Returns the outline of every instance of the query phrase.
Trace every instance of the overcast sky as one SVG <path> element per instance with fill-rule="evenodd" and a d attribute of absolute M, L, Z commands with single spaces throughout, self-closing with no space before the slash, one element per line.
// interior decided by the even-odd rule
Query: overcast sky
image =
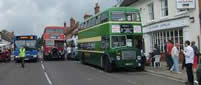
<path fill-rule="evenodd" d="M 56 25 L 63 26 L 63 22 L 66 21 L 68 25 L 70 17 L 74 17 L 77 21 L 83 21 L 83 15 L 86 13 L 94 14 L 94 7 L 96 2 L 98 2 L 101 8 L 101 11 L 105 10 L 105 9 L 113 6 L 116 4 L 116 0 L 0 0 L 0 30 L 5 29 L 9 30 L 10 31 L 14 31 L 16 35 L 23 34 L 35 34 L 40 36 L 43 32 L 44 27 L 48 25 Z"/>

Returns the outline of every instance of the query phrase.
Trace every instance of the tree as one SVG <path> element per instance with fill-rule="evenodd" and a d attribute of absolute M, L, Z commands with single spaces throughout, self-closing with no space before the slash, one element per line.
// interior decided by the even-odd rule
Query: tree
<path fill-rule="evenodd" d="M 43 41 L 43 39 L 39 37 L 37 40 L 36 44 L 36 48 L 39 49 L 41 48 Z"/>

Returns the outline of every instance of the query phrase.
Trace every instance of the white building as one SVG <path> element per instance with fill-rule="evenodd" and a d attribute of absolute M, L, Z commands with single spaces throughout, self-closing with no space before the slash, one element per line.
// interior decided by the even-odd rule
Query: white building
<path fill-rule="evenodd" d="M 12 43 L 11 45 L 12 42 L 12 39 L 9 39 L 11 38 L 6 35 L 2 33 L 0 33 L 0 50 L 3 50 L 5 48 L 11 48 L 12 47 Z"/>
<path fill-rule="evenodd" d="M 149 52 L 152 52 L 154 44 L 157 44 L 164 53 L 165 47 L 165 45 L 168 40 L 172 40 L 175 43 L 180 43 L 182 46 L 181 48 L 183 48 L 183 44 L 184 44 L 185 40 L 196 41 L 196 45 L 200 48 L 200 34 L 199 7 L 198 0 L 130 0 L 133 2 L 128 2 L 129 0 L 124 0 L 124 1 L 121 5 L 121 6 L 125 6 L 134 7 L 140 9 L 141 16 L 142 20 L 144 36 L 145 44 L 145 51 L 147 56 Z M 186 2 L 189 1 L 191 2 Z"/>

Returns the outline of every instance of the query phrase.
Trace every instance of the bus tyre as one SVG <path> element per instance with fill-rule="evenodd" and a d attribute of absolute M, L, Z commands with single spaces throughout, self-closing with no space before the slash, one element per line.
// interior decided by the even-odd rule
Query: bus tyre
<path fill-rule="evenodd" d="M 102 60 L 103 64 L 103 68 L 105 72 L 110 72 L 108 73 L 112 72 L 113 68 L 112 70 L 112 64 L 110 62 L 108 57 L 106 56 L 104 57 L 103 58 L 103 62 Z"/>
<path fill-rule="evenodd" d="M 65 57 L 63 55 L 62 60 L 65 61 Z"/>
<path fill-rule="evenodd" d="M 45 61 L 49 60 L 47 58 L 47 56 L 43 56 L 43 60 Z"/>
<path fill-rule="evenodd" d="M 70 60 L 70 56 L 68 54 L 67 59 L 68 60 Z"/>
<path fill-rule="evenodd" d="M 37 58 L 32 61 L 34 62 L 38 62 L 38 58 Z"/>
<path fill-rule="evenodd" d="M 142 66 L 137 68 L 138 71 L 144 71 L 145 70 L 145 66 L 144 65 Z"/>
<path fill-rule="evenodd" d="M 80 57 L 80 62 L 83 64 L 85 64 L 85 58 L 83 52 Z"/>

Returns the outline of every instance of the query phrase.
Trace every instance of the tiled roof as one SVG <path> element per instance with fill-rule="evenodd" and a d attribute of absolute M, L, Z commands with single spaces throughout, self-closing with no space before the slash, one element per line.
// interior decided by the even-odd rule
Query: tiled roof
<path fill-rule="evenodd" d="M 13 39 L 7 35 L 3 33 L 0 33 L 2 39 L 7 40 L 5 41 L 12 42 L 13 40 Z"/>
<path fill-rule="evenodd" d="M 121 4 L 120 6 L 128 6 L 136 2 L 136 1 L 140 1 L 138 0 L 124 0 Z"/>
<path fill-rule="evenodd" d="M 70 34 L 76 34 L 76 31 L 74 30 L 77 30 L 79 26 L 79 25 L 78 21 L 71 29 L 70 27 L 68 28 L 67 29 L 65 33 L 66 37 L 67 36 Z"/>

